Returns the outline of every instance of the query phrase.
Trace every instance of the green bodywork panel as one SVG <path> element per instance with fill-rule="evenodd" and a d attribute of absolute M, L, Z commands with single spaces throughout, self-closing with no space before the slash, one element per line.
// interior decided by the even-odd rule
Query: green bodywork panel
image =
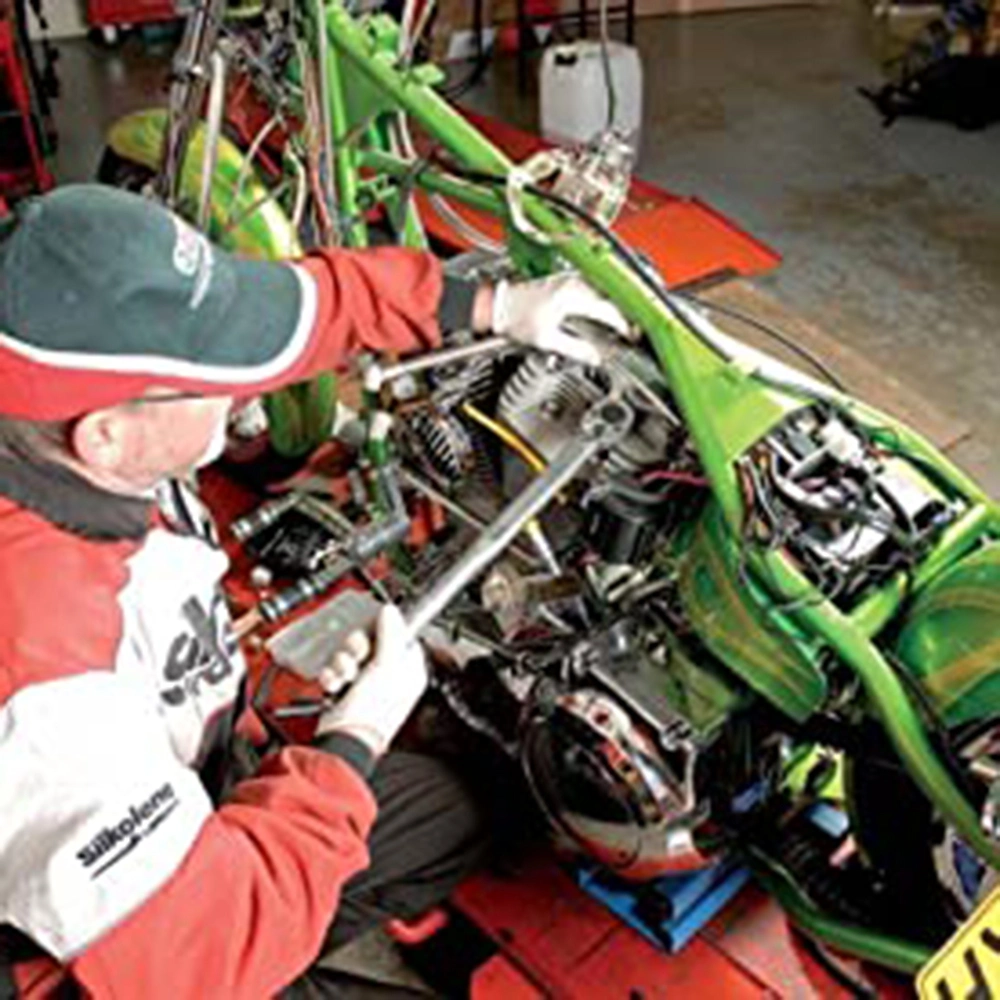
<path fill-rule="evenodd" d="M 950 727 L 1000 713 L 1000 543 L 994 542 L 962 560 L 942 574 L 923 590 L 913 605 L 896 647 L 897 655 L 919 681 L 945 724 Z"/>
<path fill-rule="evenodd" d="M 700 736 L 707 737 L 726 724 L 734 712 L 747 702 L 747 694 L 724 677 L 722 672 L 692 657 L 674 635 L 665 638 L 669 658 L 663 668 L 664 696 L 678 714 L 685 718 Z"/>
<path fill-rule="evenodd" d="M 711 652 L 755 690 L 795 720 L 804 720 L 822 704 L 828 690 L 818 664 L 821 647 L 776 612 L 766 610 L 761 598 L 746 574 L 740 575 L 738 546 L 727 530 L 718 505 L 711 501 L 699 517 L 680 565 L 679 589 L 686 611 L 697 634 Z"/>
<path fill-rule="evenodd" d="M 728 361 L 686 329 L 683 335 L 675 336 L 675 348 L 684 355 L 688 377 L 697 387 L 698 405 L 706 407 L 711 416 L 711 422 L 719 452 L 719 460 L 731 465 L 789 414 L 803 406 L 802 398 L 770 387 L 754 377 L 750 367 Z M 688 395 L 687 387 L 671 384 L 676 396 Z"/>
<path fill-rule="evenodd" d="M 337 404 L 336 377 L 331 371 L 311 380 L 268 395 L 265 400 L 270 441 L 279 454 L 291 457 L 302 457 L 314 450 L 318 444 L 327 439 L 334 422 Z"/>

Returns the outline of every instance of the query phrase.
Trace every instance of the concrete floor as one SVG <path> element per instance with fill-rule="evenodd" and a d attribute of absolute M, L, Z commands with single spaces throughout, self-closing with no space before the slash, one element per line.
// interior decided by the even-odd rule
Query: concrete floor
<path fill-rule="evenodd" d="M 105 130 L 118 118 L 134 110 L 166 103 L 166 87 L 172 47 L 167 41 L 149 46 L 143 43 L 137 35 L 126 39 L 120 46 L 111 48 L 83 39 L 62 40 L 58 43 L 59 59 L 57 66 L 62 85 L 62 95 L 53 103 L 59 134 L 59 146 L 55 162 L 56 178 L 61 182 L 93 180 L 103 150 Z"/>
<path fill-rule="evenodd" d="M 699 195 L 778 249 L 786 257 L 780 269 L 760 281 L 793 309 L 890 370 L 930 402 L 974 425 L 974 439 L 960 446 L 955 456 L 1000 497 L 1000 459 L 989 446 L 1000 437 L 1000 394 L 994 385 L 1000 354 L 1000 126 L 972 135 L 947 125 L 910 119 L 885 130 L 855 87 L 878 80 L 877 29 L 860 0 L 830 0 L 824 4 L 641 22 L 638 33 L 645 71 L 645 115 L 640 174 L 675 192 Z M 113 118 L 162 94 L 167 50 L 147 51 L 134 40 L 110 54 L 82 41 L 62 45 L 65 95 L 57 107 L 63 143 L 56 169 L 63 180 L 91 177 L 101 146 L 101 131 Z M 465 98 L 469 104 L 526 127 L 535 125 L 535 100 L 517 97 L 512 59 L 498 59 L 484 82 Z"/>

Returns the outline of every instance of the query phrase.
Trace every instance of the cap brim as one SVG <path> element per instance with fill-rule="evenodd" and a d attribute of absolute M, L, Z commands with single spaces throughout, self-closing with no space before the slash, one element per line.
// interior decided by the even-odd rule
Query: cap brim
<path fill-rule="evenodd" d="M 142 396 L 154 385 L 202 394 L 244 396 L 270 391 L 311 377 L 314 368 L 317 289 L 313 277 L 299 264 L 232 260 L 234 287 L 224 307 L 199 331 L 197 359 L 156 355 L 89 354 L 45 350 L 0 333 L 0 395 L 6 415 L 39 420 L 64 419 Z"/>

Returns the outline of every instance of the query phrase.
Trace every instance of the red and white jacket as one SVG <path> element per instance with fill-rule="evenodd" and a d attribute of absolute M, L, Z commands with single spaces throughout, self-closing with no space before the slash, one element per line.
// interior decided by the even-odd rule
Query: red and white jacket
<path fill-rule="evenodd" d="M 203 778 L 229 733 L 245 670 L 218 584 L 228 565 L 225 554 L 195 526 L 176 487 L 167 487 L 163 505 L 104 494 L 61 468 L 0 458 L 0 854 L 0 921 L 24 933 L 51 958 L 17 965 L 16 979 L 21 996 L 44 996 L 69 976 L 85 995 L 154 998 L 271 997 L 315 960 L 345 880 L 367 865 L 366 838 L 375 816 L 375 802 L 362 775 L 344 758 L 310 746 L 284 747 L 216 805 Z M 312 334 L 289 370 L 303 377 L 338 365 L 359 349 L 409 351 L 435 345 L 441 320 L 456 326 L 469 302 L 468 290 L 445 295 L 440 265 L 428 255 L 391 249 L 365 252 L 325 252 L 296 265 L 314 294 Z"/>

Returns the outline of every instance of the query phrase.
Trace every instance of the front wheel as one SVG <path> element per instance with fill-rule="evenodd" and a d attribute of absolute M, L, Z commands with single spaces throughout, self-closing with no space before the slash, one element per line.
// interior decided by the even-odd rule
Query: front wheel
<path fill-rule="evenodd" d="M 942 818 L 915 783 L 884 739 L 878 752 L 848 761 L 847 784 L 858 845 L 884 886 L 897 932 L 935 946 L 947 939 L 1000 880 L 1000 874 L 983 862 L 951 825 Z M 951 735 L 954 754 L 979 811 L 983 828 L 1000 840 L 1000 801 L 1000 720 L 995 719 L 969 726 Z"/>

